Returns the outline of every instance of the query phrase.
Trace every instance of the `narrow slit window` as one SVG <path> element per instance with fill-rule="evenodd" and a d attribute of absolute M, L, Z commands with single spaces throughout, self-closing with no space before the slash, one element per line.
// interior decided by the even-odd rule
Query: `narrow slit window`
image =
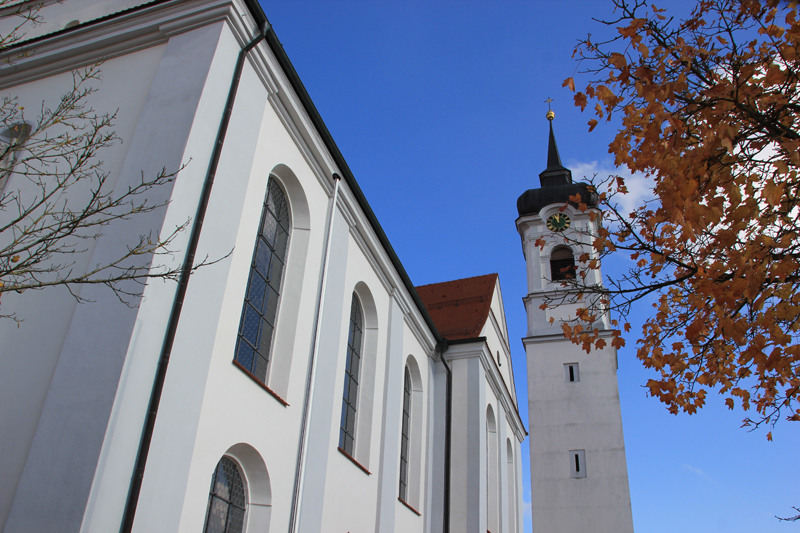
<path fill-rule="evenodd" d="M 353 292 L 351 304 L 350 323 L 347 350 L 345 380 L 343 394 L 339 447 L 352 457 L 354 456 L 355 425 L 356 419 L 359 379 L 362 354 L 362 341 L 364 328 L 362 308 L 357 296 Z"/>
<path fill-rule="evenodd" d="M 399 496 L 403 501 L 408 501 L 408 476 L 409 448 L 411 424 L 411 403 L 412 393 L 410 373 L 406 365 L 404 376 L 403 410 L 402 417 L 401 449 L 400 460 L 400 473 Z"/>
<path fill-rule="evenodd" d="M 565 378 L 566 383 L 574 383 L 580 381 L 579 363 L 568 363 L 564 364 Z"/>
<path fill-rule="evenodd" d="M 582 478 L 586 477 L 586 469 L 585 450 L 569 450 L 570 464 L 570 472 L 572 478 Z"/>

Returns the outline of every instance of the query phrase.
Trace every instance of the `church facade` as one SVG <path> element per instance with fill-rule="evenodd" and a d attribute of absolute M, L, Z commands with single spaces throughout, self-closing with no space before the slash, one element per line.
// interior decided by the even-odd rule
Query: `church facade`
<path fill-rule="evenodd" d="M 72 72 L 102 60 L 103 76 L 91 103 L 98 112 L 116 113 L 115 129 L 123 141 L 102 154 L 110 188 L 123 192 L 144 175 L 179 171 L 175 180 L 151 193 L 165 207 L 107 228 L 77 260 L 74 269 L 105 263 L 141 235 L 167 233 L 189 221 L 175 242 L 171 267 L 206 257 L 218 260 L 176 283 L 150 279 L 136 307 L 123 306 L 106 287 L 80 287 L 81 306 L 67 291 L 49 290 L 3 295 L 3 309 L 12 309 L 25 322 L 0 321 L 0 529 L 4 532 L 404 532 L 520 533 L 523 521 L 521 447 L 528 431 L 520 417 L 500 283 L 496 274 L 414 287 L 256 0 L 74 0 L 43 3 L 42 18 L 8 54 L 14 60 L 0 67 L 0 89 L 30 109 L 58 99 L 72 81 Z M 626 478 L 619 494 L 628 493 L 620 423 L 614 418 L 616 377 L 603 376 L 608 421 L 589 427 L 583 438 L 547 439 L 557 420 L 538 417 L 541 403 L 529 403 L 535 515 L 557 517 L 565 497 L 580 500 Z M 552 208 L 518 219 L 524 243 Z M 534 519 L 534 531 L 581 531 L 583 522 L 540 522 Z M 587 383 L 596 371 L 576 355 L 558 355 L 554 369 L 575 361 Z M 574 512 L 618 514 L 604 499 L 571 507 Z M 529 361 L 537 359 L 541 333 L 530 324 L 525 342 Z M 553 368 L 533 374 L 529 363 L 529 385 L 547 392 Z M 587 481 L 569 476 L 576 449 L 588 466 Z M 12 172 L 3 184 L 5 195 L 24 186 Z M 612 441 L 597 447 L 590 442 L 597 431 L 613 433 Z M 609 469 L 594 483 L 595 467 L 610 461 Z M 537 272 L 527 248 L 529 280 Z M 0 19 L 0 32 L 9 32 L 8 17 Z M 541 287 L 529 283 L 531 302 Z"/>

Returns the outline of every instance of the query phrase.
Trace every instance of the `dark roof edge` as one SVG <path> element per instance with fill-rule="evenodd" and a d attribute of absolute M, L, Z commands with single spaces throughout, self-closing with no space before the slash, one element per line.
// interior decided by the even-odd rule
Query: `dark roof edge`
<path fill-rule="evenodd" d="M 448 345 L 454 345 L 467 344 L 475 342 L 485 343 L 488 339 L 484 336 L 477 336 L 479 337 L 464 338 L 462 339 L 448 340 Z"/>
<path fill-rule="evenodd" d="M 266 42 L 275 56 L 306 111 L 312 123 L 315 127 L 351 190 L 395 268 L 415 304 L 434 336 L 436 343 L 440 342 L 442 338 L 409 277 L 387 237 L 350 169 L 304 86 L 264 12 L 257 0 L 243 0 L 261 28 L 266 23 L 268 28 L 266 36 Z"/>

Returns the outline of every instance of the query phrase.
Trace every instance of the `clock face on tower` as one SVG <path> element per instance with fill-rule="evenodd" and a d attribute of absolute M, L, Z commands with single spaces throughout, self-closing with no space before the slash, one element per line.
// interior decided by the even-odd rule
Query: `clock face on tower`
<path fill-rule="evenodd" d="M 568 215 L 561 213 L 556 213 L 547 218 L 547 228 L 554 232 L 560 232 L 565 230 L 569 228 L 570 224 L 570 219 Z"/>

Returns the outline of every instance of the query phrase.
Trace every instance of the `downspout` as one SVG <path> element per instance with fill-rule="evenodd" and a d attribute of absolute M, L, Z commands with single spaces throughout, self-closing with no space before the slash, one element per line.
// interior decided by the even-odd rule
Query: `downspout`
<path fill-rule="evenodd" d="M 334 189 L 329 207 L 326 224 L 326 234 L 323 255 L 323 260 L 318 287 L 318 294 L 316 303 L 312 343 L 309 357 L 300 436 L 298 444 L 297 457 L 290 515 L 289 533 L 297 532 L 299 524 L 299 511 L 302 500 L 302 487 L 304 480 L 306 461 L 306 453 L 308 426 L 310 422 L 310 412 L 313 401 L 313 395 L 316 372 L 315 362 L 319 349 L 321 321 L 321 314 L 323 309 L 325 292 L 327 285 L 327 271 L 331 248 L 332 228 L 341 179 L 340 175 L 333 173 Z"/>
<path fill-rule="evenodd" d="M 145 422 L 140 441 L 133 475 L 131 479 L 120 533 L 130 533 L 132 529 L 149 451 L 167 370 L 188 285 L 193 270 L 195 257 L 203 224 L 231 115 L 247 54 L 264 39 L 269 26 L 267 22 L 256 37 L 239 53 L 225 108 L 223 113 L 196 214 L 194 219 L 189 244 L 181 270 L 178 286 L 173 303 L 149 403 Z"/>
<path fill-rule="evenodd" d="M 444 474 L 443 507 L 443 520 L 442 533 L 449 533 L 450 519 L 450 491 L 451 469 L 451 438 L 452 416 L 452 372 L 445 359 L 444 354 L 448 348 L 447 338 L 442 338 L 435 348 L 439 355 L 446 371 L 446 404 L 445 425 Z"/>

